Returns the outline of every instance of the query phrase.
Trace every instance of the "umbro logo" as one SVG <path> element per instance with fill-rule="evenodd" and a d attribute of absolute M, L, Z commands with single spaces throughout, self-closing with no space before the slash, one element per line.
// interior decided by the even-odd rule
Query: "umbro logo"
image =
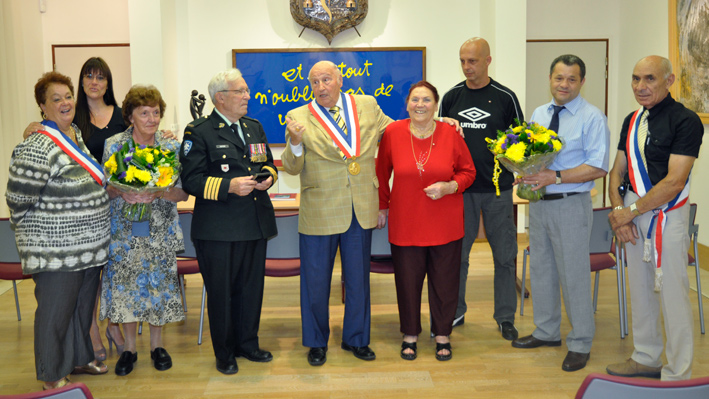
<path fill-rule="evenodd" d="M 471 121 L 472 122 L 467 122 L 461 121 L 460 125 L 462 128 L 477 129 L 485 129 L 488 125 L 485 123 L 476 123 L 490 116 L 490 114 L 476 107 L 474 107 L 457 113 L 462 117 Z"/>
<path fill-rule="evenodd" d="M 473 122 L 477 122 L 481 120 L 490 116 L 490 114 L 484 111 L 477 108 L 478 107 L 474 107 L 463 111 L 459 112 L 459 115 Z"/>

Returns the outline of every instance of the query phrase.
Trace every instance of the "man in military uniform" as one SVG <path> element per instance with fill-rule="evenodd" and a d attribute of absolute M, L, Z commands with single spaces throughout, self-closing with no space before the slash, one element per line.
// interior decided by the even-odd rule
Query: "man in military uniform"
<path fill-rule="evenodd" d="M 272 361 L 272 353 L 259 349 L 258 332 L 264 285 L 265 262 L 267 239 L 277 234 L 274 211 L 267 190 L 277 178 L 277 173 L 262 125 L 256 120 L 246 117 L 249 96 L 249 89 L 240 72 L 236 68 L 219 73 L 210 80 L 208 90 L 215 108 L 211 115 L 196 120 L 187 126 L 181 152 L 183 190 L 196 197 L 191 233 L 204 283 L 209 296 L 208 307 L 211 333 L 217 370 L 225 374 L 234 374 L 239 370 L 235 358 L 241 356 L 256 362 Z M 265 180 L 257 179 L 256 174 L 265 172 L 271 174 Z"/>

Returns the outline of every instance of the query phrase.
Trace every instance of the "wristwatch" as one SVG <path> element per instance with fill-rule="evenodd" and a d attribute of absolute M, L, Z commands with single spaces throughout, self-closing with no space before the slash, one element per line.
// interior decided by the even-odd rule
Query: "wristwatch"
<path fill-rule="evenodd" d="M 629 208 L 631 212 L 632 213 L 637 216 L 640 216 L 641 214 L 637 208 L 636 203 L 632 203 L 629 207 Z"/>
<path fill-rule="evenodd" d="M 561 173 L 561 171 L 556 171 L 556 183 L 554 184 L 558 185 L 562 184 Z"/>

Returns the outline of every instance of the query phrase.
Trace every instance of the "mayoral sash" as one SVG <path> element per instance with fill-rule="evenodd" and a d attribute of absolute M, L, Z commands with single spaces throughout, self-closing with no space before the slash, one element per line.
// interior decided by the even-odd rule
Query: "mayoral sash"
<path fill-rule="evenodd" d="M 73 159 L 89 173 L 99 185 L 104 186 L 105 184 L 105 176 L 103 171 L 99 164 L 89 155 L 85 153 L 79 148 L 75 142 L 59 130 L 55 122 L 47 120 L 43 120 L 41 124 L 45 126 L 45 130 L 39 130 L 38 133 L 46 135 L 48 137 L 69 156 Z"/>
<path fill-rule="evenodd" d="M 360 157 L 360 130 L 357 110 L 353 96 L 349 94 L 341 93 L 342 105 L 341 116 L 345 122 L 349 134 L 345 134 L 332 117 L 327 108 L 322 106 L 314 99 L 308 106 L 311 113 L 330 136 L 339 149 L 342 151 L 346 158 Z"/>
<path fill-rule="evenodd" d="M 662 245 L 662 237 L 667 219 L 666 213 L 678 208 L 685 204 L 688 200 L 689 193 L 691 172 L 682 190 L 675 198 L 651 212 L 655 213 L 650 221 L 644 243 L 643 261 L 650 262 L 651 256 L 652 231 L 655 227 L 654 252 L 654 258 L 656 263 L 655 286 L 655 291 L 659 292 L 662 287 L 662 271 L 661 267 Z M 653 187 L 645 164 L 642 159 L 638 142 L 638 130 L 642 113 L 645 108 L 641 108 L 632 115 L 627 136 L 626 148 L 628 168 L 630 181 L 637 195 L 642 198 Z"/>

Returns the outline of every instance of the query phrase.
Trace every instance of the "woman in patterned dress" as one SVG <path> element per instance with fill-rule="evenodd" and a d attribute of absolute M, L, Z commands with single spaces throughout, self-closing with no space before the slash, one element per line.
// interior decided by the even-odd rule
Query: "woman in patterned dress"
<path fill-rule="evenodd" d="M 177 273 L 176 252 L 184 249 L 183 234 L 179 224 L 176 203 L 188 199 L 179 180 L 173 188 L 159 193 L 124 193 L 111 186 L 107 189 L 111 200 L 111 243 L 109 247 L 109 260 L 104 273 L 100 316 L 102 320 L 107 317 L 113 322 L 123 324 L 125 339 L 125 347 L 115 367 L 116 374 L 122 376 L 130 373 L 137 359 L 136 336 L 137 323 L 145 321 L 150 325 L 151 358 L 157 370 L 168 370 L 172 365 L 172 359 L 162 345 L 162 325 L 184 320 Z M 164 115 L 165 105 L 160 93 L 154 86 L 143 86 L 135 85 L 127 94 L 122 107 L 123 117 L 130 126 L 127 130 L 106 140 L 103 157 L 104 163 L 127 142 L 133 139 L 137 145 L 157 146 L 175 152 L 177 157 L 180 143 L 173 139 L 166 139 L 158 130 L 160 119 Z M 143 222 L 131 222 L 122 215 L 122 208 L 127 203 L 150 203 L 152 208 L 150 220 Z"/>
<path fill-rule="evenodd" d="M 67 375 L 71 373 L 103 374 L 108 371 L 106 365 L 95 358 L 89 333 L 93 304 L 96 295 L 101 267 L 106 263 L 109 240 L 109 199 L 103 187 L 104 178 L 99 166 L 91 157 L 81 137 L 81 131 L 72 122 L 75 113 L 74 90 L 71 80 L 67 76 L 54 72 L 43 74 L 35 86 L 35 98 L 42 111 L 43 121 L 37 133 L 15 147 L 11 158 L 6 196 L 22 266 L 23 274 L 32 274 L 36 287 L 34 292 L 37 302 L 34 324 L 34 349 L 37 379 L 45 382 L 44 389 L 59 388 L 69 383 Z"/>

